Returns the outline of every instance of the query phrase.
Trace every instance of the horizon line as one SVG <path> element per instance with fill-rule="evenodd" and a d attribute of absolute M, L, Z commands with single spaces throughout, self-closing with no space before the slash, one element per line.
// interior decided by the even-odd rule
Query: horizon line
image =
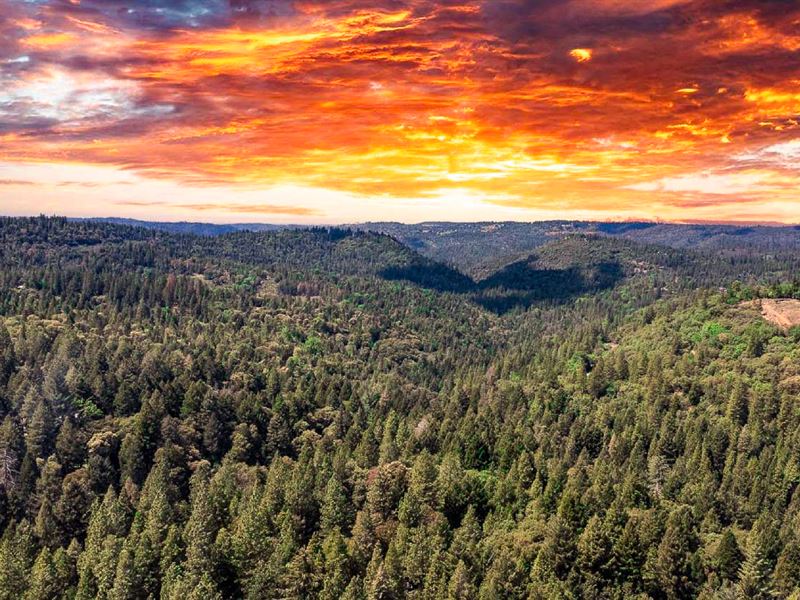
<path fill-rule="evenodd" d="M 542 223 L 579 223 L 624 224 L 681 225 L 693 225 L 743 227 L 769 227 L 776 228 L 800 226 L 800 221 L 792 222 L 748 220 L 714 220 L 692 219 L 683 220 L 641 219 L 630 218 L 620 219 L 575 219 L 503 220 L 494 221 L 482 220 L 444 220 L 398 221 L 393 220 L 379 221 L 283 223 L 264 221 L 236 221 L 224 222 L 214 221 L 162 220 L 157 217 L 144 219 L 121 216 L 72 216 L 40 213 L 36 214 L 12 215 L 0 214 L 3 218 L 34 218 L 38 217 L 61 218 L 80 221 L 100 221 L 119 220 L 140 223 L 177 225 L 245 226 L 306 227 L 342 227 L 378 224 L 420 225 L 446 223 L 451 224 L 488 224 L 511 223 L 525 224 Z"/>

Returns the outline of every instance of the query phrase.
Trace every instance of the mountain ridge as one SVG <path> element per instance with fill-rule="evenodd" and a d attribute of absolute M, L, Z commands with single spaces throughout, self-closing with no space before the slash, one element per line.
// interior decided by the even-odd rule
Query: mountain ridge
<path fill-rule="evenodd" d="M 800 225 L 777 225 L 691 224 L 647 222 L 608 222 L 553 220 L 528 222 L 484 222 L 466 223 L 437 221 L 409 224 L 390 222 L 372 222 L 319 227 L 372 231 L 389 235 L 429 258 L 456 268 L 471 277 L 481 277 L 493 265 L 503 262 L 507 264 L 554 240 L 572 235 L 591 234 L 680 249 L 699 249 L 730 254 L 784 252 L 800 249 Z M 115 218 L 89 219 L 164 231 L 212 237 L 240 231 L 275 231 L 287 229 L 304 229 L 311 226 L 254 223 L 218 224 L 195 222 L 155 222 Z"/>

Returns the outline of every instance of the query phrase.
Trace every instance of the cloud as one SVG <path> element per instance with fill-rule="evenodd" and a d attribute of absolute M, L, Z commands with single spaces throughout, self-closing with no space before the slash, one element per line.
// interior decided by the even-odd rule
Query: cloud
<path fill-rule="evenodd" d="M 695 173 L 624 186 L 628 189 L 648 192 L 693 193 L 713 195 L 732 195 L 741 196 L 758 192 L 768 191 L 772 188 L 766 185 L 767 176 L 763 173 L 735 173 L 731 174 L 719 173 Z"/>
<path fill-rule="evenodd" d="M 220 203 L 172 203 L 157 201 L 120 201 L 114 203 L 120 206 L 149 207 L 161 207 L 185 209 L 199 212 L 214 211 L 234 213 L 278 215 L 317 216 L 321 214 L 319 210 L 300 206 L 279 205 L 259 203 L 252 204 L 219 202 Z"/>
<path fill-rule="evenodd" d="M 646 15 L 684 5 L 690 4 L 692 0 L 572 0 L 567 3 L 567 10 L 598 15 L 613 15 L 636 16 Z"/>
<path fill-rule="evenodd" d="M 788 169 L 796 169 L 800 161 L 800 139 L 795 139 L 790 141 L 774 144 L 736 156 L 735 158 L 744 163 L 753 164 L 772 165 L 782 167 Z"/>
<path fill-rule="evenodd" d="M 647 214 L 657 196 L 692 208 L 691 195 L 720 202 L 739 195 L 763 200 L 771 190 L 790 202 L 787 181 L 800 182 L 793 145 L 800 137 L 799 4 L 780 0 L 445 0 L 327 0 L 177 0 L 83 0 L 79 3 L 44 1 L 13 4 L 0 20 L 0 135 L 5 160 L 110 165 L 160 179 L 250 187 L 299 184 L 376 198 L 438 198 L 455 186 L 490 202 L 502 197 L 519 206 L 609 209 Z M 731 174 L 746 162 L 763 175 Z"/>
<path fill-rule="evenodd" d="M 37 185 L 37 182 L 28 180 L 12 179 L 0 179 L 0 186 L 30 186 Z"/>
<path fill-rule="evenodd" d="M 91 188 L 124 185 L 133 185 L 132 181 L 125 181 L 120 180 L 116 181 L 60 181 L 55 184 L 58 187 L 74 187 Z"/>
<path fill-rule="evenodd" d="M 591 49 L 583 48 L 575 48 L 568 53 L 578 62 L 587 62 L 591 60 L 593 56 L 593 52 Z"/>

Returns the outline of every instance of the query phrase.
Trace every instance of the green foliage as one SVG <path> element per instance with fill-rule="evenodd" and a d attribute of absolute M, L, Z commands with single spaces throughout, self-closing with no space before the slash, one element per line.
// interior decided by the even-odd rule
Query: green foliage
<path fill-rule="evenodd" d="M 795 265 L 793 258 L 771 260 L 767 269 L 756 255 L 714 256 L 582 236 L 545 247 L 485 285 L 424 259 L 387 236 L 333 229 L 227 234 L 212 239 L 57 219 L 0 220 L 0 598 L 419 598 L 423 599 L 789 597 L 800 587 L 800 550 L 796 534 L 800 516 L 800 350 L 796 337 L 764 323 L 746 298 L 795 295 L 800 286 L 772 280 Z M 577 281 L 558 293 L 567 272 Z"/>

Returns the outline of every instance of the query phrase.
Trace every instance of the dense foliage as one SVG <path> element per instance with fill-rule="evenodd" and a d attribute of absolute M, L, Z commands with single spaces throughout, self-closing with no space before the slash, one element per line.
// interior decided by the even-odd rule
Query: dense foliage
<path fill-rule="evenodd" d="M 680 249 L 710 250 L 717 254 L 746 257 L 761 253 L 777 254 L 787 258 L 793 255 L 800 246 L 800 225 L 772 226 L 723 225 L 706 223 L 688 224 L 646 222 L 626 222 L 610 223 L 579 221 L 545 221 L 541 222 L 493 222 L 471 223 L 431 222 L 408 224 L 389 222 L 364 223 L 350 226 L 354 229 L 387 234 L 429 258 L 453 266 L 477 278 L 486 277 L 513 259 L 523 259 L 538 249 L 556 240 L 577 236 L 592 235 Z M 180 222 L 155 222 L 116 218 L 110 218 L 97 221 L 136 226 L 168 232 L 212 236 L 239 231 L 271 231 L 299 226 L 275 225 L 258 223 L 220 224 Z"/>
<path fill-rule="evenodd" d="M 335 229 L 234 232 L 211 238 L 55 218 L 0 220 L 0 599 L 99 598 L 493 599 L 498 598 L 800 598 L 800 330 L 781 330 L 760 318 L 757 297 L 800 297 L 794 256 L 686 252 L 593 236 L 569 237 L 476 281 L 416 254 L 388 236 Z"/>
<path fill-rule="evenodd" d="M 682 249 L 721 251 L 730 255 L 747 255 L 760 252 L 791 254 L 800 246 L 800 226 L 757 226 L 639 222 L 603 223 L 580 221 L 550 221 L 533 223 L 515 222 L 454 223 L 440 222 L 408 224 L 386 222 L 358 225 L 362 229 L 389 234 L 428 257 L 452 265 L 477 276 L 484 276 L 499 262 L 514 256 L 525 256 L 557 239 L 588 234 Z"/>

